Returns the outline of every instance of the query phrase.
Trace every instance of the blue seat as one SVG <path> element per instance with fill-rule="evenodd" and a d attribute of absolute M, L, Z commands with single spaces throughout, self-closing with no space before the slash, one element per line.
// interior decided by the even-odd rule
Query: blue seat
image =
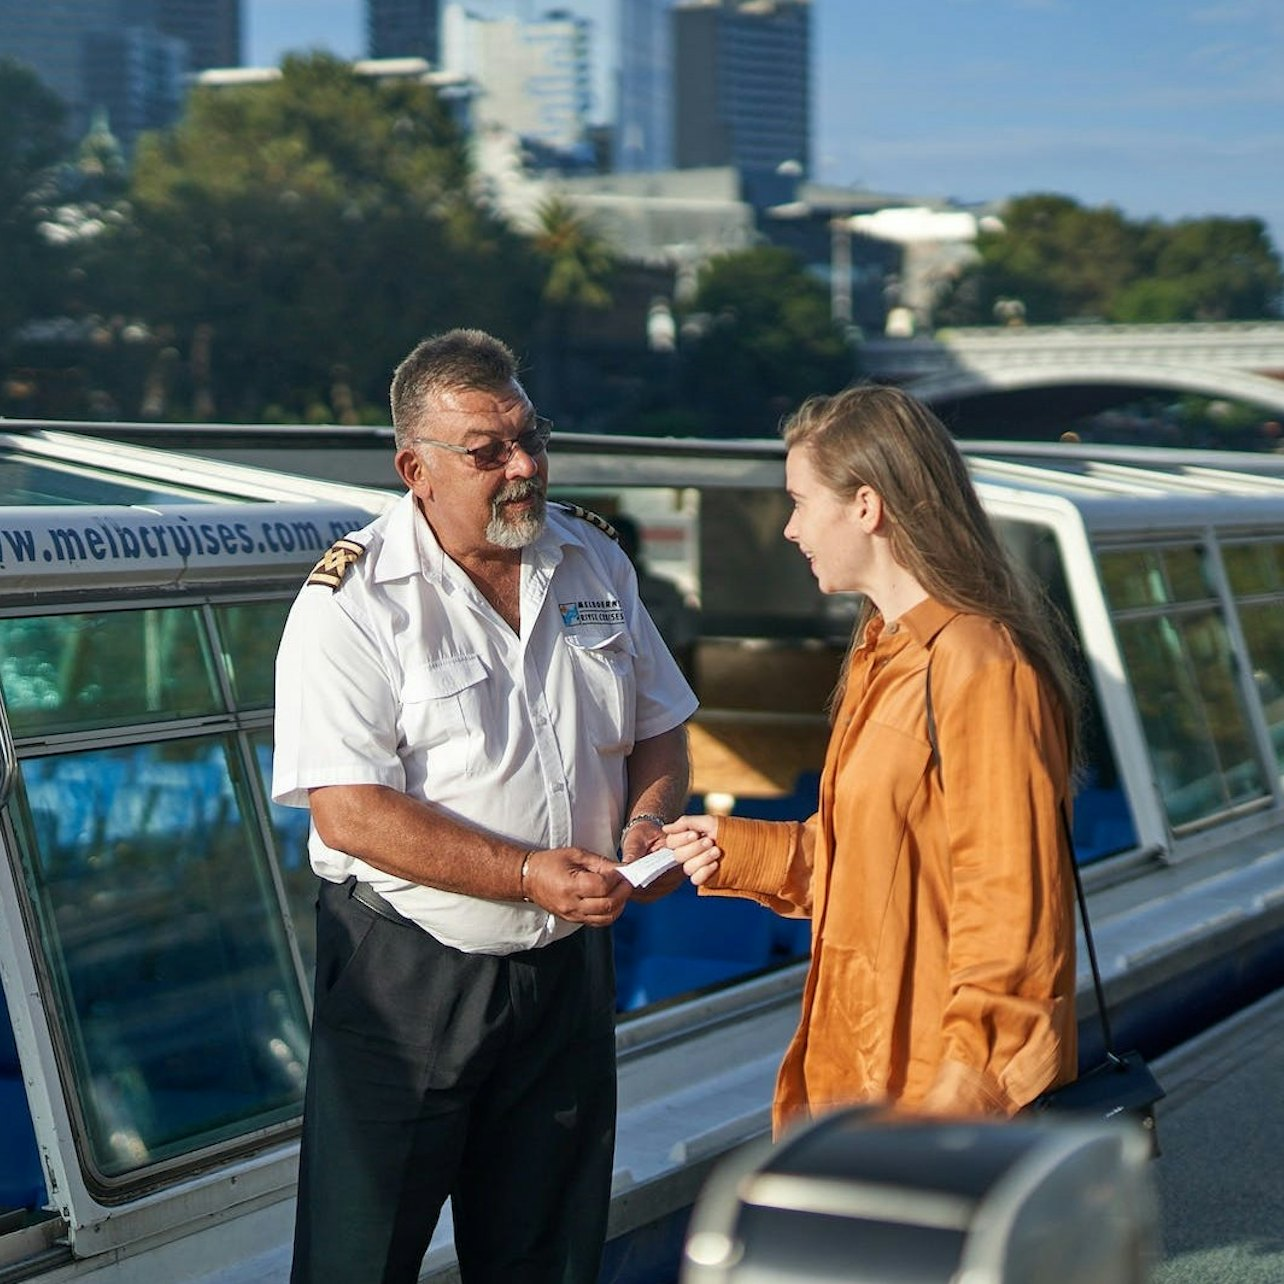
<path fill-rule="evenodd" d="M 629 1011 L 726 981 L 744 973 L 746 967 L 742 962 L 689 956 L 647 955 L 630 970 L 626 982 L 618 990 L 620 1010 Z"/>
<path fill-rule="evenodd" d="M 1075 797 L 1073 833 L 1077 860 L 1082 865 L 1134 847 L 1137 841 L 1135 825 L 1122 788 L 1107 789 L 1096 786 L 1084 787 Z"/>
<path fill-rule="evenodd" d="M 805 919 L 785 919 L 747 899 L 699 897 L 696 889 L 685 880 L 672 894 L 653 904 L 630 904 L 614 928 L 618 1007 L 627 1011 L 806 955 L 810 947 L 810 922 Z M 748 818 L 776 820 L 802 820 L 815 812 L 820 778 L 816 773 L 800 774 L 793 793 L 779 798 L 738 800 L 734 814 Z M 686 810 L 694 814 L 704 810 L 704 797 L 697 795 L 690 798 Z"/>
<path fill-rule="evenodd" d="M 759 969 L 774 961 L 772 935 L 776 916 L 751 901 L 726 898 L 700 898 L 694 886 L 685 880 L 672 894 L 653 904 L 630 904 L 615 926 L 615 942 L 618 1000 L 621 1010 L 628 1010 Z"/>
<path fill-rule="evenodd" d="M 47 1203 L 47 1192 L 7 1005 L 0 993 L 0 1209 L 38 1209 Z"/>

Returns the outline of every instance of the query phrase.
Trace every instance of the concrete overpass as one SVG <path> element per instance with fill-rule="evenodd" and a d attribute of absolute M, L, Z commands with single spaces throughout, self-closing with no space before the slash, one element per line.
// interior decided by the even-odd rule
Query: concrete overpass
<path fill-rule="evenodd" d="M 1066 325 L 942 330 L 930 337 L 867 339 L 860 348 L 865 369 L 872 378 L 900 384 L 934 405 L 958 405 L 972 399 L 1062 388 L 1076 408 L 1096 401 L 1102 407 L 1147 392 L 1187 393 L 1254 404 L 1276 417 L 1284 417 L 1284 321 L 1158 325 Z"/>

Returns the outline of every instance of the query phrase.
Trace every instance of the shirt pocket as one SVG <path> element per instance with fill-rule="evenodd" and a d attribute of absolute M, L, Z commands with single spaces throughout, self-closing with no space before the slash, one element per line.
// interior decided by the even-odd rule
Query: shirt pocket
<path fill-rule="evenodd" d="M 472 653 L 440 659 L 406 671 L 402 686 L 402 737 L 409 753 L 426 755 L 430 773 L 471 774 L 480 767 L 484 748 L 484 683 L 487 671 L 480 657 Z"/>
<path fill-rule="evenodd" d="M 579 725 L 599 753 L 605 755 L 630 754 L 634 746 L 636 707 L 635 649 L 630 635 L 625 630 L 609 633 L 568 635 L 565 639 L 572 661 L 579 711 Z"/>

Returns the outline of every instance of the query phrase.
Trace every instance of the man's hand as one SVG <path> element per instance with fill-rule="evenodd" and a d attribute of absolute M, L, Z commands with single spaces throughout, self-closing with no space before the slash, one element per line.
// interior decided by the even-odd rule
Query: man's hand
<path fill-rule="evenodd" d="M 648 819 L 640 819 L 621 838 L 621 854 L 623 863 L 628 864 L 666 845 L 666 835 L 662 828 Z M 644 888 L 637 888 L 632 891 L 632 899 L 641 903 L 654 902 L 674 891 L 683 879 L 683 871 L 678 867 L 660 876 Z"/>
<path fill-rule="evenodd" d="M 616 862 L 580 848 L 559 848 L 533 851 L 527 864 L 524 891 L 528 899 L 563 919 L 592 926 L 607 926 L 618 918 L 630 896 L 631 886 L 620 874 Z"/>

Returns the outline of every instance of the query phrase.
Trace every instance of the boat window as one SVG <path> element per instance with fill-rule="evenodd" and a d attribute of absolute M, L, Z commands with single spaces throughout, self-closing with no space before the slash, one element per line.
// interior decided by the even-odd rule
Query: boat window
<path fill-rule="evenodd" d="M 277 867 L 305 973 L 310 978 L 314 972 L 316 953 L 316 927 L 315 920 L 318 880 L 311 868 L 308 850 L 310 815 L 306 808 L 283 806 L 271 800 L 273 738 L 271 728 L 264 728 L 250 734 L 249 739 L 258 768 L 264 796 L 268 801 L 269 821 Z"/>
<path fill-rule="evenodd" d="M 1101 575 L 1163 801 L 1173 827 L 1187 826 L 1267 795 L 1266 779 L 1257 755 L 1246 704 L 1236 679 L 1236 664 L 1223 608 L 1209 579 L 1202 549 L 1194 544 L 1171 547 L 1103 551 L 1100 555 Z"/>
<path fill-rule="evenodd" d="M 87 1171 L 108 1182 L 140 1168 L 295 1116 L 300 1112 L 308 1036 L 307 1020 L 275 891 L 252 815 L 249 786 L 233 735 L 209 735 L 23 759 L 14 804 L 23 863 L 84 1129 Z"/>
<path fill-rule="evenodd" d="M 209 650 L 196 608 L 178 608 L 41 615 L 0 619 L 0 682 L 14 737 L 118 726 L 143 720 L 174 719 L 204 715 L 222 708 Z"/>
<path fill-rule="evenodd" d="M 6 506 L 143 506 L 191 499 L 194 493 L 183 487 L 167 486 L 147 478 L 131 478 L 109 474 L 90 468 L 46 460 L 36 461 L 18 456 L 0 457 L 0 494 L 4 495 Z"/>
<path fill-rule="evenodd" d="M 1235 598 L 1240 621 L 1251 663 L 1254 682 L 1263 710 L 1275 758 L 1276 769 L 1284 776 L 1284 542 L 1258 542 L 1252 544 L 1232 545 L 1223 549 L 1223 559 Z"/>
<path fill-rule="evenodd" d="M 215 609 L 225 662 L 237 707 L 241 709 L 271 708 L 274 698 L 274 669 L 276 652 L 292 600 L 287 598 L 220 606 Z"/>
<path fill-rule="evenodd" d="M 1072 639 L 1071 657 L 1082 694 L 1080 713 L 1080 771 L 1073 805 L 1073 832 L 1076 859 L 1081 866 L 1137 846 L 1136 827 L 1110 741 L 1099 695 L 1092 678 L 1074 609 L 1064 560 L 1054 532 L 1044 525 L 1008 519 L 994 519 L 994 525 L 1007 551 L 1042 587 L 1051 605 L 1058 611 Z"/>

